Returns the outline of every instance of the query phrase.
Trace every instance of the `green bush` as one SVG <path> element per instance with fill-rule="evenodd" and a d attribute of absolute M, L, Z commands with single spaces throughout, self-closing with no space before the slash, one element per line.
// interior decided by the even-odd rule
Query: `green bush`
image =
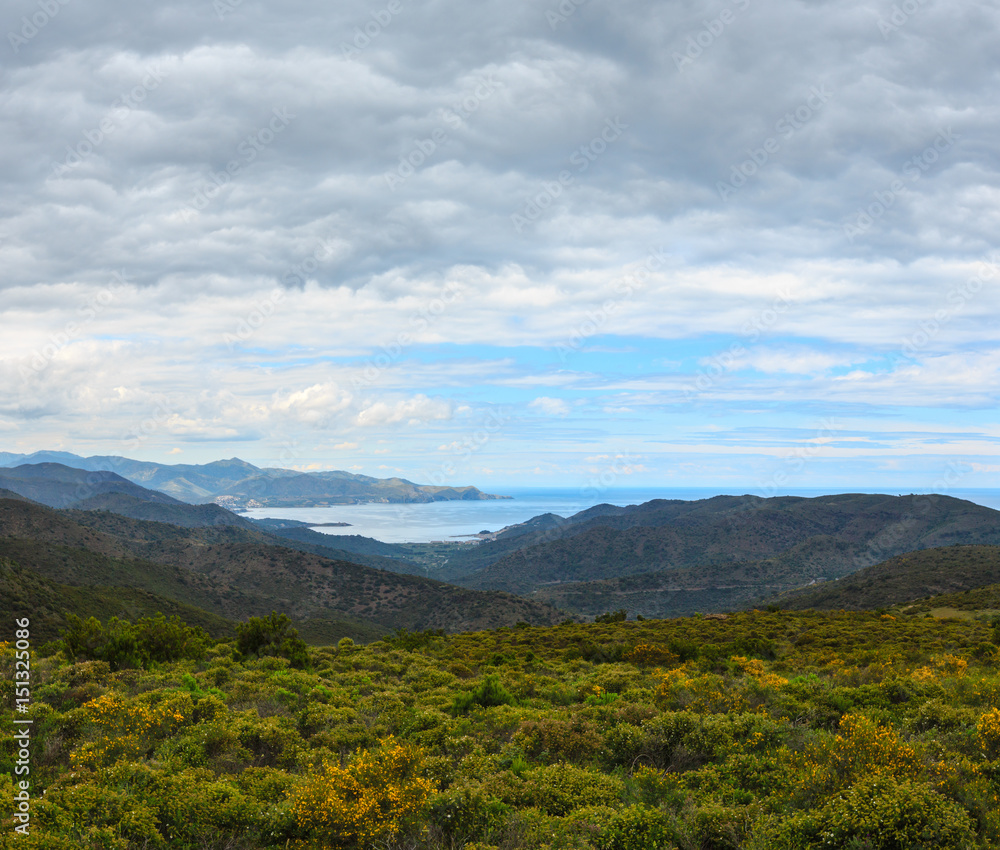
<path fill-rule="evenodd" d="M 579 717 L 568 719 L 549 717 L 543 717 L 536 720 L 527 720 L 523 722 L 514 737 L 514 742 L 520 745 L 528 756 L 539 758 L 545 755 L 549 760 L 588 761 L 601 749 L 602 741 L 594 725 L 586 719 Z"/>
<path fill-rule="evenodd" d="M 163 614 L 139 619 L 135 624 L 113 617 L 104 625 L 93 616 L 85 620 L 71 613 L 66 615 L 67 627 L 62 632 L 61 647 L 71 661 L 101 660 L 106 662 L 113 671 L 131 667 L 148 667 L 151 663 L 164 664 L 184 659 L 197 660 L 204 658 L 210 638 L 201 628 L 188 626 L 176 616 L 167 619 Z"/>
<path fill-rule="evenodd" d="M 269 617 L 263 618 L 251 617 L 246 622 L 237 625 L 237 651 L 244 657 L 255 657 L 274 656 L 286 658 L 294 667 L 305 668 L 309 665 L 308 647 L 298 634 L 287 615 L 279 615 L 273 610 Z"/>
<path fill-rule="evenodd" d="M 621 622 L 625 621 L 627 618 L 627 611 L 624 609 L 620 609 L 613 612 L 608 612 L 595 617 L 595 623 L 603 623 L 607 624 Z"/>
<path fill-rule="evenodd" d="M 460 715 L 468 713 L 473 706 L 490 707 L 516 704 L 516 699 L 501 683 L 497 674 L 490 674 L 485 676 L 479 685 L 470 692 L 461 692 L 455 697 L 452 708 L 455 714 Z"/>
<path fill-rule="evenodd" d="M 510 774 L 496 778 L 495 784 L 496 792 L 504 802 L 522 808 L 537 808 L 551 815 L 563 816 L 579 807 L 609 805 L 616 805 L 622 790 L 621 781 L 611 776 L 561 763 L 553 765 L 534 767 L 524 771 L 520 779 Z"/>
<path fill-rule="evenodd" d="M 452 847 L 461 847 L 472 841 L 486 841 L 502 827 L 510 811 L 509 807 L 480 788 L 460 787 L 447 790 L 432 797 L 429 806 L 429 820 L 437 838 Z"/>
<path fill-rule="evenodd" d="M 976 838 L 970 817 L 959 805 L 921 783 L 884 777 L 875 777 L 862 780 L 827 803 L 821 811 L 819 822 L 823 847 L 848 847 L 850 842 L 867 841 L 871 850 L 963 850 L 975 846 Z"/>
<path fill-rule="evenodd" d="M 672 839 L 672 831 L 663 812 L 658 809 L 640 805 L 633 805 L 617 811 L 612 814 L 605 826 L 601 836 L 599 846 L 601 850 L 669 850 L 674 847 Z"/>

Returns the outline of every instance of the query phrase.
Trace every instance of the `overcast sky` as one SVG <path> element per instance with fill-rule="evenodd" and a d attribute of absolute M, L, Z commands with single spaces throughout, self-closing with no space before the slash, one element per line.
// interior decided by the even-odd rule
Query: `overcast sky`
<path fill-rule="evenodd" d="M 997 2 L 782 0 L 582 0 L 555 2 L 424 0 L 259 3 L 254 0 L 7 0 L 0 15 L 0 322 L 0 451 L 56 449 L 178 463 L 237 456 L 262 465 L 332 469 L 476 486 L 701 486 L 767 495 L 798 487 L 935 489 L 995 486 L 1000 472 L 1000 244 L 1000 9 Z"/>

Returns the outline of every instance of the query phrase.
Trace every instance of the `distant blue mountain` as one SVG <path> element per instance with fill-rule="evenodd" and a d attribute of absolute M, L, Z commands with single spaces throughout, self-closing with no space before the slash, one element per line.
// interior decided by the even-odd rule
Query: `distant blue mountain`
<path fill-rule="evenodd" d="M 117 456 L 101 456 L 83 457 L 65 452 L 38 451 L 30 455 L 0 452 L 0 467 L 13 467 L 28 464 L 58 464 L 84 471 L 113 473 L 141 487 L 167 494 L 177 500 L 195 504 L 214 502 L 237 509 L 249 506 L 312 506 L 328 504 L 346 504 L 370 501 L 397 503 L 507 498 L 483 493 L 473 486 L 447 487 L 416 484 L 401 478 L 381 479 L 339 471 L 328 471 L 304 473 L 294 470 L 271 468 L 262 469 L 237 458 L 202 464 L 163 464 L 139 461 Z"/>
<path fill-rule="evenodd" d="M 63 508 L 110 494 L 122 494 L 146 502 L 161 504 L 182 504 L 179 500 L 163 493 L 142 487 L 121 476 L 109 471 L 84 470 L 53 462 L 41 462 L 0 469 L 0 487 L 50 507 Z"/>

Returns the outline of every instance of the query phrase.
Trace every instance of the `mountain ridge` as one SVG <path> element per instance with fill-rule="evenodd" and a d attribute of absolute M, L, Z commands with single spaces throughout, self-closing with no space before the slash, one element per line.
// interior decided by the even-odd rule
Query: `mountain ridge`
<path fill-rule="evenodd" d="M 307 472 L 277 468 L 261 468 L 237 458 L 214 461 L 206 464 L 165 464 L 134 460 L 118 456 L 98 456 L 84 457 L 66 452 L 41 451 L 25 455 L 0 451 L 0 469 L 45 463 L 55 463 L 93 473 L 110 472 L 143 487 L 166 494 L 180 501 L 194 504 L 216 502 L 230 508 L 265 507 L 306 507 L 374 501 L 390 503 L 413 503 L 456 500 L 490 500 L 511 498 L 486 493 L 471 485 L 456 487 L 417 484 L 402 478 L 381 479 L 337 470 Z"/>
<path fill-rule="evenodd" d="M 821 580 L 837 578 L 905 552 L 959 544 L 1000 544 L 1000 512 L 949 496 L 891 496 L 879 494 L 842 494 L 815 498 L 728 496 L 690 502 L 658 500 L 627 508 L 584 513 L 559 522 L 550 519 L 514 537 L 503 534 L 467 553 L 457 552 L 444 572 L 434 574 L 466 587 L 519 593 L 586 615 L 627 606 L 648 616 L 676 616 L 696 610 L 737 608 Z"/>

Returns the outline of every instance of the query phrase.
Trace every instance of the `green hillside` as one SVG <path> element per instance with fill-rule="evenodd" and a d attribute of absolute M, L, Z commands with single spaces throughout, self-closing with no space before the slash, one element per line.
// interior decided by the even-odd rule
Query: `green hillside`
<path fill-rule="evenodd" d="M 191 505 L 183 503 L 163 504 L 120 492 L 113 492 L 90 497 L 66 506 L 77 510 L 90 511 L 107 511 L 132 518 L 173 524 L 185 527 L 201 527 L 227 525 L 253 530 L 254 526 L 250 520 L 214 504 Z"/>
<path fill-rule="evenodd" d="M 697 569 L 697 585 L 684 578 L 682 586 L 719 588 L 750 581 L 749 596 L 758 598 L 774 590 L 801 587 L 810 581 L 837 578 L 904 552 L 956 544 L 1000 544 L 1000 512 L 948 496 L 902 496 L 849 494 L 814 498 L 718 497 L 698 502 L 655 501 L 528 534 L 499 544 L 518 547 L 483 565 L 483 553 L 457 554 L 450 568 L 452 572 L 473 561 L 481 567 L 453 581 L 476 589 L 499 589 L 553 599 L 561 595 L 561 585 Z M 585 588 L 573 592 L 586 596 Z M 487 553 L 492 544 L 482 544 Z"/>
<path fill-rule="evenodd" d="M 230 526 L 187 528 L 133 519 L 106 512 L 59 512 L 26 502 L 0 500 L 0 556 L 37 571 L 44 578 L 60 584 L 136 587 L 234 620 L 282 609 L 302 624 L 303 634 L 318 639 L 337 637 L 324 623 L 346 621 L 353 626 L 346 634 L 362 638 L 397 628 L 458 630 L 498 626 L 523 621 L 545 624 L 561 621 L 566 615 L 553 608 L 504 593 L 472 591 L 415 576 L 403 575 L 274 545 L 262 534 Z"/>
<path fill-rule="evenodd" d="M 43 578 L 37 570 L 21 567 L 4 557 L 0 562 L 0 608 L 12 617 L 30 616 L 33 624 L 32 634 L 39 644 L 56 639 L 67 624 L 65 615 L 69 613 L 83 618 L 94 616 L 104 621 L 112 617 L 133 620 L 162 613 L 168 617 L 176 615 L 189 624 L 200 627 L 214 637 L 229 637 L 234 634 L 235 622 L 186 604 L 134 587 L 90 585 L 78 586 L 56 583 Z"/>
<path fill-rule="evenodd" d="M 867 610 L 913 601 L 919 598 L 959 592 L 1000 582 L 1000 545 L 965 546 L 959 545 L 908 553 L 861 570 L 850 576 L 782 596 L 780 602 L 783 607 L 796 610 L 805 608 Z"/>
<path fill-rule="evenodd" d="M 0 487 L 49 506 L 62 508 L 81 501 L 104 495 L 121 493 L 146 501 L 168 504 L 177 503 L 171 496 L 142 487 L 123 477 L 109 471 L 85 471 L 57 463 L 23 464 L 13 468 L 0 468 Z"/>

